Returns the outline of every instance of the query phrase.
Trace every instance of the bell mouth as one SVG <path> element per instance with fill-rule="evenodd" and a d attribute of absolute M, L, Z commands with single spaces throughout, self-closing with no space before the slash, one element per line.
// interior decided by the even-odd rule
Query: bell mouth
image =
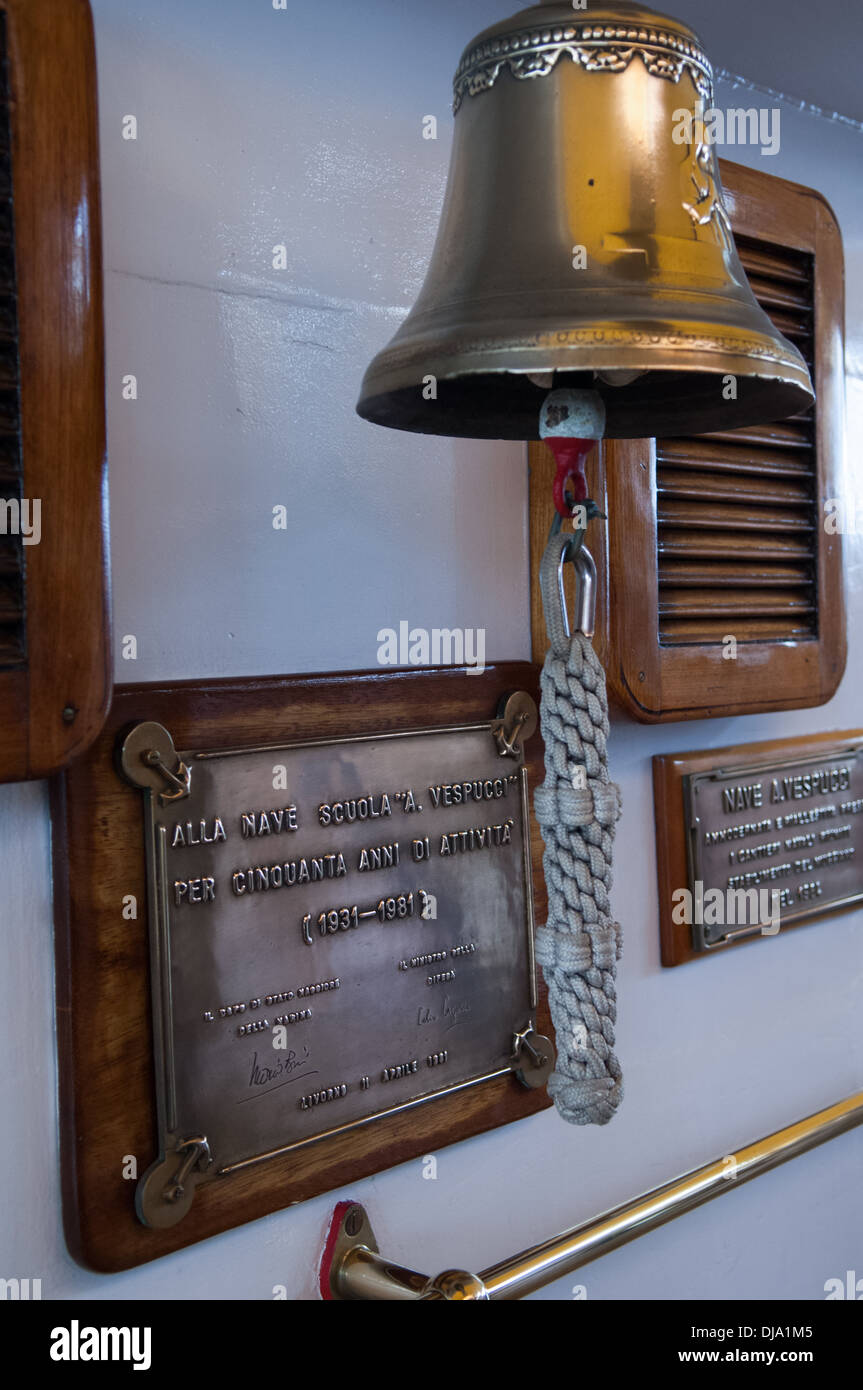
<path fill-rule="evenodd" d="M 808 411 L 814 399 L 804 363 L 794 380 L 783 363 L 782 375 L 768 375 L 769 365 L 764 364 L 764 375 L 752 375 L 751 359 L 736 372 L 730 363 L 717 370 L 690 369 L 647 370 L 627 385 L 608 385 L 594 372 L 555 371 L 553 388 L 593 389 L 602 397 L 606 412 L 605 437 L 614 439 L 682 436 L 721 432 L 779 421 Z M 501 371 L 471 373 L 437 381 L 435 399 L 425 399 L 422 383 L 363 395 L 356 408 L 359 415 L 370 422 L 411 432 L 454 437 L 511 440 L 538 440 L 540 411 L 550 386 L 533 382 L 526 372 Z M 736 396 L 726 400 L 724 393 L 734 390 Z"/>

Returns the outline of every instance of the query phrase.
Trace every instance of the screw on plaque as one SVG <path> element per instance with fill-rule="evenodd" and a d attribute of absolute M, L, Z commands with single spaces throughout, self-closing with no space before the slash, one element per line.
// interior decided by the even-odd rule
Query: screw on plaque
<path fill-rule="evenodd" d="M 157 722 L 147 721 L 134 726 L 124 737 L 119 750 L 120 765 L 124 775 L 134 786 L 157 793 L 162 804 L 179 800 L 190 795 L 191 768 L 184 763 L 177 753 L 170 732 Z"/>
<path fill-rule="evenodd" d="M 181 1141 L 172 1152 L 162 1157 L 149 1168 L 139 1183 L 135 1201 L 137 1213 L 143 1224 L 154 1229 L 170 1228 L 177 1224 L 187 1215 L 192 1203 L 198 1178 L 213 1163 L 207 1139 L 202 1136 Z"/>
<path fill-rule="evenodd" d="M 514 1033 L 510 1065 L 517 1079 L 528 1089 L 537 1089 L 546 1083 L 554 1067 L 555 1059 L 555 1051 L 550 1039 L 536 1032 L 531 1022 L 523 1029 Z"/>
<path fill-rule="evenodd" d="M 492 725 L 492 732 L 500 754 L 518 759 L 522 756 L 524 742 L 528 740 L 536 730 L 538 719 L 537 707 L 531 696 L 525 691 L 516 691 L 503 696 L 499 704 L 497 716 Z"/>

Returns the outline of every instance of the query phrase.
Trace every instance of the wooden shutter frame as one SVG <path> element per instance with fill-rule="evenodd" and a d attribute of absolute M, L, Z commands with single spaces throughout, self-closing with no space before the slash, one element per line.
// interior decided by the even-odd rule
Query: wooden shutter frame
<path fill-rule="evenodd" d="M 21 456 L 21 496 L 42 501 L 42 531 L 40 544 L 23 547 L 26 660 L 0 669 L 0 782 L 47 776 L 93 742 L 107 714 L 112 688 L 109 612 L 101 234 L 95 53 L 91 14 L 87 0 L 1 0 L 6 29 L 17 294 L 20 403 L 18 427 Z"/>
<path fill-rule="evenodd" d="M 660 722 L 816 706 L 833 697 L 845 670 L 846 644 L 841 535 L 829 535 L 823 527 L 823 499 L 839 496 L 844 430 L 844 264 L 840 231 L 833 211 L 819 192 L 724 160 L 720 164 L 725 195 L 735 233 L 809 253 L 814 259 L 817 502 L 819 507 L 816 565 L 819 620 L 817 636 L 792 642 L 762 641 L 739 643 L 736 661 L 724 658 L 722 644 L 686 643 L 663 646 L 660 641 L 657 551 L 656 440 L 605 441 L 588 464 L 594 496 L 609 521 L 591 524 L 588 541 L 598 567 L 596 646 L 606 671 L 610 696 L 640 722 Z M 554 466 L 549 452 L 542 444 L 529 446 L 533 656 L 542 662 L 547 644 L 539 594 L 538 569 L 552 514 L 550 499 Z"/>

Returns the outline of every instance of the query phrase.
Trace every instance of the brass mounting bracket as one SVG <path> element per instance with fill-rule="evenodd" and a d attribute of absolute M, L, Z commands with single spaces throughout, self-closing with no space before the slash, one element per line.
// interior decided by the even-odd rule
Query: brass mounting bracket
<path fill-rule="evenodd" d="M 523 1030 L 514 1032 L 511 1060 L 511 1067 L 515 1076 L 526 1088 L 537 1089 L 546 1084 L 555 1064 L 555 1049 L 549 1038 L 536 1032 L 531 1021 Z"/>
<path fill-rule="evenodd" d="M 138 724 L 128 732 L 119 750 L 120 766 L 125 777 L 133 786 L 157 794 L 162 805 L 189 797 L 191 786 L 191 768 L 183 763 L 176 751 L 171 734 L 159 723 L 147 721 Z"/>
<path fill-rule="evenodd" d="M 324 1301 L 339 1301 L 370 1298 L 405 1301 L 439 1301 L 488 1300 L 489 1296 L 481 1279 L 466 1271 L 452 1270 L 443 1272 L 433 1278 L 397 1265 L 381 1256 L 368 1215 L 362 1205 L 350 1201 L 339 1203 L 335 1209 L 320 1268 L 320 1291 Z"/>
<path fill-rule="evenodd" d="M 136 1193 L 136 1209 L 139 1218 L 146 1226 L 157 1229 L 169 1228 L 179 1223 L 187 1214 L 193 1201 L 197 1179 L 212 1163 L 207 1137 L 200 1136 L 180 1141 L 175 1149 L 152 1164 L 140 1181 Z"/>
<path fill-rule="evenodd" d="M 518 759 L 521 757 L 524 743 L 533 735 L 537 727 L 538 715 L 536 704 L 530 695 L 523 691 L 517 691 L 503 696 L 498 707 L 497 717 L 492 724 L 492 732 L 500 754 Z"/>

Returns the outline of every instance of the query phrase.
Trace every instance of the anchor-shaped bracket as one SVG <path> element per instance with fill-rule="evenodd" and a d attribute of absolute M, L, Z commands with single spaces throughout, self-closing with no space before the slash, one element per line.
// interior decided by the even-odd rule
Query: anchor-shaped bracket
<path fill-rule="evenodd" d="M 517 691 L 502 697 L 498 709 L 497 717 L 492 723 L 491 729 L 500 754 L 519 760 L 522 756 L 524 742 L 530 738 L 536 730 L 538 719 L 537 707 L 531 696 L 523 691 Z"/>
<path fill-rule="evenodd" d="M 123 774 L 132 785 L 156 793 L 162 805 L 183 799 L 190 795 L 191 779 L 191 768 L 184 763 L 177 753 L 170 733 L 159 723 L 147 721 L 133 727 L 123 740 L 119 754 Z"/>
<path fill-rule="evenodd" d="M 180 1141 L 172 1152 L 162 1155 L 144 1174 L 137 1188 L 135 1201 L 138 1218 L 148 1227 L 158 1229 L 170 1228 L 177 1224 L 187 1215 L 193 1201 L 197 1179 L 213 1164 L 208 1142 L 205 1135 Z"/>
<path fill-rule="evenodd" d="M 546 1084 L 555 1064 L 555 1049 L 549 1038 L 536 1032 L 532 1020 L 524 1028 L 514 1032 L 510 1065 L 516 1078 L 528 1089 L 537 1089 Z"/>

